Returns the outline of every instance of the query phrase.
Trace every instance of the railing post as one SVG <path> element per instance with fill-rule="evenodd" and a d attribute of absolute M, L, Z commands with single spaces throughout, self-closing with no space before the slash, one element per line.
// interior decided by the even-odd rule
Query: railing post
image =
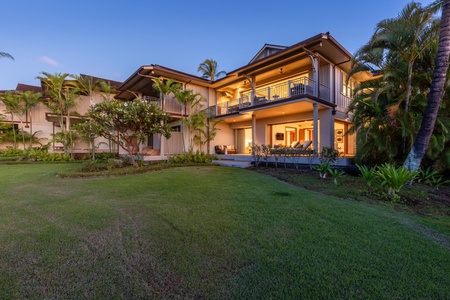
<path fill-rule="evenodd" d="M 270 101 L 270 86 L 268 86 L 268 96 L 267 100 Z"/>
<path fill-rule="evenodd" d="M 289 79 L 287 83 L 288 85 L 288 97 L 289 99 L 292 95 L 291 82 Z"/>
<path fill-rule="evenodd" d="M 226 110 L 226 113 L 230 112 L 228 110 L 229 105 L 229 101 L 226 102 L 226 108 L 225 106 Z"/>

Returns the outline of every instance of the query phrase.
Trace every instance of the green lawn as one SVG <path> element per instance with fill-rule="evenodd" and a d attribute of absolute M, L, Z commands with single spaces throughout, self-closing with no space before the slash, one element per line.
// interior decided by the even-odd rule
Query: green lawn
<path fill-rule="evenodd" d="M 76 179 L 55 177 L 57 172 L 77 167 L 76 164 L 0 165 L 0 299 L 38 298 L 43 299 L 67 298 L 132 299 L 140 298 L 247 299 L 450 299 L 450 250 L 446 245 L 449 235 L 434 238 L 433 231 L 416 230 L 428 223 L 386 207 L 340 199 L 297 188 L 268 176 L 247 170 L 221 167 L 192 167 L 168 169 L 147 174 L 105 178 Z"/>

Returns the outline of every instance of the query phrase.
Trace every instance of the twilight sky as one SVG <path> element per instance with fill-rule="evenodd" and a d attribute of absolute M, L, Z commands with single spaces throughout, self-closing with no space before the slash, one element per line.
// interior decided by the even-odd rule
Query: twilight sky
<path fill-rule="evenodd" d="M 36 78 L 42 71 L 54 73 L 86 74 L 123 82 L 142 65 L 157 64 L 195 75 L 201 75 L 197 70 L 198 65 L 207 58 L 215 59 L 219 65 L 219 70 L 231 71 L 247 64 L 265 43 L 289 46 L 320 33 L 329 32 L 352 54 L 363 44 L 368 41 L 377 23 L 383 19 L 396 17 L 409 0 L 379 0 L 375 1 L 357 0 L 340 1 L 332 0 L 307 1 L 301 0 L 260 1 L 230 0 L 225 1 L 203 0 L 133 0 L 123 1 L 79 0 L 75 1 L 53 0 L 32 1 L 16 0 L 0 0 L 2 15 L 0 19 L 0 52 L 6 52 L 14 56 L 15 60 L 0 58 L 0 90 L 14 89 L 18 83 L 40 85 Z M 422 0 L 422 6 L 430 4 L 433 0 Z"/>

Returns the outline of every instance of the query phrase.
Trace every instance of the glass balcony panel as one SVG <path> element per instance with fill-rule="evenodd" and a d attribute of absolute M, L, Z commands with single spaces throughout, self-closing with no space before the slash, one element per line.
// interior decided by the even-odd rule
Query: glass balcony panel
<path fill-rule="evenodd" d="M 330 99 L 329 87 L 326 86 L 322 84 L 320 84 L 319 87 L 319 98 L 329 101 Z"/>

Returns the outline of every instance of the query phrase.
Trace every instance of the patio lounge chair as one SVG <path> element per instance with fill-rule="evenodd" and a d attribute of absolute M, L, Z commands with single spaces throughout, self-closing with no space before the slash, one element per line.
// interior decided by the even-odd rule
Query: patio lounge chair
<path fill-rule="evenodd" d="M 235 145 L 216 145 L 215 148 L 215 153 L 218 154 L 236 154 L 237 152 L 234 146 Z"/>
<path fill-rule="evenodd" d="M 273 154 L 277 154 L 290 152 L 296 150 L 299 145 L 299 141 L 293 141 L 289 147 L 284 147 L 280 144 L 276 146 L 274 145 L 275 147 L 270 149 L 270 153 Z"/>
<path fill-rule="evenodd" d="M 267 101 L 266 97 L 259 97 L 255 96 L 254 99 L 253 105 L 257 105 L 262 104 L 267 102 Z"/>
<path fill-rule="evenodd" d="M 307 149 L 311 146 L 312 142 L 311 140 L 305 140 L 302 144 L 293 149 L 292 150 L 292 154 L 297 155 L 305 155 L 312 154 L 313 152 L 313 150 L 309 150 Z"/>

